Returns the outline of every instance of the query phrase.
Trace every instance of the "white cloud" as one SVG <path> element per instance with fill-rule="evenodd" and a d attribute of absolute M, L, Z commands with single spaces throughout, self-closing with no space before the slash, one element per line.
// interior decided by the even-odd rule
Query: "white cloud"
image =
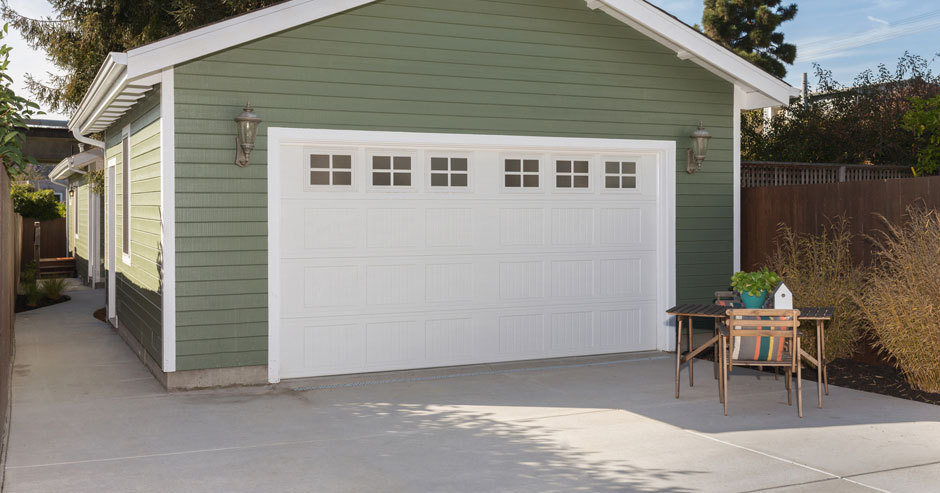
<path fill-rule="evenodd" d="M 833 36 L 828 38 L 798 44 L 798 62 L 816 61 L 844 56 L 859 48 L 931 30 L 940 27 L 940 9 L 926 12 L 894 22 L 887 22 L 869 15 L 868 19 L 879 23 L 879 26 L 854 34 Z"/>
<path fill-rule="evenodd" d="M 885 26 L 889 26 L 891 24 L 887 21 L 870 15 L 866 17 L 868 20 L 881 24 Z"/>

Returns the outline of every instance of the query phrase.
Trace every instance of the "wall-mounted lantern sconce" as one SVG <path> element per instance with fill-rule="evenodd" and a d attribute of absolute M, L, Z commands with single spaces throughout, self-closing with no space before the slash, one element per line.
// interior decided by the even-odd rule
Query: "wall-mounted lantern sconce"
<path fill-rule="evenodd" d="M 688 151 L 687 171 L 690 175 L 701 169 L 701 166 L 705 159 L 707 154 L 708 142 L 711 136 L 705 129 L 700 121 L 698 128 L 691 135 L 691 147 Z"/>
<path fill-rule="evenodd" d="M 241 167 L 245 167 L 249 165 L 250 154 L 253 149 L 257 130 L 262 120 L 254 113 L 249 101 L 246 105 L 242 113 L 234 119 L 237 127 L 236 142 L 236 157 L 235 164 Z"/>
<path fill-rule="evenodd" d="M 75 193 L 75 189 L 70 187 L 68 190 L 69 197 L 72 198 L 74 197 Z"/>

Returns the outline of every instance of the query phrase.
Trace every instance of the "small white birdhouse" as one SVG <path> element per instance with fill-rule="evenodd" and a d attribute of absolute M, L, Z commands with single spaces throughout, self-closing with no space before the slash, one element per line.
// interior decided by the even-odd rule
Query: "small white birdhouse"
<path fill-rule="evenodd" d="M 775 309 L 793 309 L 793 301 L 792 292 L 782 281 L 777 287 L 772 294 Z"/>

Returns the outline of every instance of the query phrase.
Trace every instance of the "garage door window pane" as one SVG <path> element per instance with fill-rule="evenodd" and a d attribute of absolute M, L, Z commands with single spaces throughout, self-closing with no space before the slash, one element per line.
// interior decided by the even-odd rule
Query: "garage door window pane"
<path fill-rule="evenodd" d="M 539 174 L 540 162 L 536 159 L 505 159 L 504 164 L 505 175 L 504 184 L 505 188 L 539 188 Z"/>
<path fill-rule="evenodd" d="M 431 187 L 467 187 L 468 181 L 468 160 L 465 158 L 443 157 L 431 157 Z"/>
<path fill-rule="evenodd" d="M 605 164 L 605 188 L 610 189 L 614 189 L 633 190 L 637 188 L 637 176 L 636 172 L 637 168 L 636 162 L 628 161 L 607 161 Z"/>
<path fill-rule="evenodd" d="M 563 189 L 585 189 L 589 187 L 589 162 L 586 160 L 556 160 L 556 188 Z"/>
<path fill-rule="evenodd" d="M 412 183 L 411 176 L 411 156 L 372 156 L 372 186 L 383 186 L 410 187 Z"/>
<path fill-rule="evenodd" d="M 351 185 L 352 180 L 351 171 L 351 155 L 316 154 L 311 154 L 309 166 L 309 185 L 314 186 L 325 186 L 336 185 L 347 186 Z"/>

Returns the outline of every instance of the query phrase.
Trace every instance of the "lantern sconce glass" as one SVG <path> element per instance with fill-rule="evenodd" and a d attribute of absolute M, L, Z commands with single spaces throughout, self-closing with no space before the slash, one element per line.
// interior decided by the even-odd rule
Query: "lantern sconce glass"
<path fill-rule="evenodd" d="M 75 194 L 75 190 L 73 187 L 69 187 L 68 192 L 70 198 L 73 198 Z"/>
<path fill-rule="evenodd" d="M 247 102 L 243 112 L 234 119 L 237 128 L 236 141 L 236 157 L 235 164 L 241 167 L 245 167 L 249 165 L 250 154 L 253 149 L 257 130 L 262 120 L 254 112 L 249 102 Z"/>
<path fill-rule="evenodd" d="M 708 143 L 711 136 L 704 127 L 701 121 L 698 127 L 691 135 L 691 148 L 688 149 L 687 155 L 688 159 L 687 164 L 687 172 L 690 174 L 694 173 L 701 169 L 701 166 L 707 156 Z"/>

